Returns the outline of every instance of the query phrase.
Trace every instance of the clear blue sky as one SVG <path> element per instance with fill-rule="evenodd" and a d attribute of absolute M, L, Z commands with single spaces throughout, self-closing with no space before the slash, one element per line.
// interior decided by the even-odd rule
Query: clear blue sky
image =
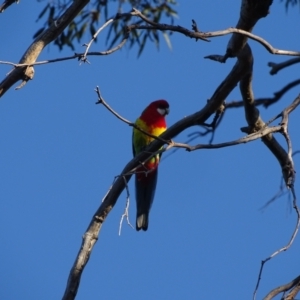
<path fill-rule="evenodd" d="M 195 41 L 178 34 L 173 34 L 171 39 L 174 50 L 170 51 L 162 39 L 159 52 L 150 42 L 140 58 L 136 59 L 137 47 L 129 51 L 125 48 L 110 56 L 89 58 L 91 64 L 79 65 L 76 60 L 36 67 L 34 80 L 18 91 L 11 90 L 0 100 L 0 210 L 1 242 L 0 299 L 58 299 L 62 297 L 70 270 L 81 244 L 81 239 L 94 213 L 115 177 L 131 158 L 131 128 L 118 120 L 103 107 L 95 104 L 97 97 L 93 90 L 98 84 L 106 101 L 125 118 L 134 121 L 149 102 L 164 97 L 172 106 L 167 121 L 169 125 L 202 108 L 235 63 L 235 59 L 219 64 L 202 58 L 210 54 L 224 54 L 229 36 L 212 39 L 210 43 Z M 122 194 L 106 221 L 82 277 L 77 299 L 250 299 L 256 283 L 261 260 L 286 244 L 294 228 L 296 217 L 287 196 L 276 201 L 263 212 L 259 210 L 278 190 L 281 176 L 279 164 L 259 139 L 251 144 L 216 150 L 203 150 L 190 153 L 181 150 L 164 160 L 160 166 L 158 186 L 147 232 L 136 232 L 124 223 L 121 237 L 118 236 L 119 221 L 125 207 L 126 193 Z M 17 62 L 32 41 L 32 36 L 43 24 L 34 22 L 46 2 L 22 1 L 0 15 L 0 60 Z M 180 17 L 175 23 L 191 29 L 191 19 L 195 19 L 202 31 L 220 30 L 236 25 L 239 15 L 240 1 L 179 1 L 178 10 Z M 254 31 L 279 49 L 300 50 L 299 39 L 292 34 L 299 29 L 299 8 L 293 8 L 286 12 L 283 3 L 275 0 L 269 16 L 259 22 Z M 295 65 L 271 77 L 267 63 L 285 61 L 288 57 L 273 56 L 254 41 L 250 41 L 255 59 L 253 88 L 256 97 L 268 97 L 292 80 L 298 79 Z M 258 294 L 259 300 L 271 289 L 290 280 L 299 275 L 299 237 L 291 248 L 266 264 Z M 243 109 L 228 111 L 215 137 L 216 143 L 232 140 L 243 136 L 239 128 L 246 125 Z M 299 88 L 294 88 L 277 104 L 267 109 L 259 108 L 265 121 L 276 115 L 298 95 Z M 290 129 L 294 150 L 300 150 L 299 129 L 299 108 L 290 117 Z M 38 60 L 55 58 L 73 54 L 69 49 L 60 52 L 53 46 L 48 46 Z M 135 205 L 133 181 L 129 183 L 131 199 L 130 220 L 135 223 Z M 104 31 L 98 42 L 92 46 L 92 51 L 105 50 L 104 42 L 106 35 Z M 188 134 L 201 128 L 193 128 L 177 137 L 174 141 L 185 142 Z M 237 87 L 227 100 L 240 100 L 239 91 Z M 10 71 L 10 66 L 0 65 L 1 78 Z M 208 137 L 196 140 L 196 143 L 208 143 Z M 296 170 L 300 160 L 298 155 L 295 159 Z M 297 180 L 296 189 L 299 195 L 300 186 Z M 82 51 L 82 47 L 77 45 L 76 52 Z"/>

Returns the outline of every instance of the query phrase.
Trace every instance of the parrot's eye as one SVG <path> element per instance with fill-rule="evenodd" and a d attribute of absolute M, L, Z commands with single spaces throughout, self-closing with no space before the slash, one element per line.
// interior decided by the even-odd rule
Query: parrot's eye
<path fill-rule="evenodd" d="M 157 110 L 160 115 L 164 116 L 168 114 L 169 112 L 169 108 L 162 108 L 158 107 Z"/>

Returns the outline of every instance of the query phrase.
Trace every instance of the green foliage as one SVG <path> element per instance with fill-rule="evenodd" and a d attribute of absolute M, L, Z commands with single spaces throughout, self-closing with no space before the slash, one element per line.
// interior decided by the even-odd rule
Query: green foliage
<path fill-rule="evenodd" d="M 174 0 L 96 0 L 88 4 L 61 35 L 55 40 L 54 44 L 61 50 L 67 46 L 74 50 L 77 43 L 87 42 L 97 30 L 106 20 L 118 13 L 129 12 L 132 7 L 138 9 L 148 18 L 155 22 L 159 22 L 163 19 L 167 19 L 168 24 L 173 24 L 174 20 L 178 12 L 174 10 L 174 6 L 178 3 Z M 54 0 L 48 2 L 42 10 L 37 19 L 37 21 L 45 20 L 43 27 L 34 34 L 34 39 L 45 30 L 72 4 L 73 0 Z M 106 38 L 106 42 L 110 49 L 119 42 L 123 37 L 125 27 L 131 23 L 142 24 L 143 20 L 126 17 L 115 22 L 110 26 Z M 134 30 L 131 33 L 127 43 L 130 49 L 135 45 L 139 46 L 138 56 L 141 54 L 148 40 L 154 42 L 158 49 L 159 46 L 159 33 L 155 30 L 146 30 L 142 31 Z M 170 43 L 168 33 L 164 32 L 163 35 L 169 47 Z"/>

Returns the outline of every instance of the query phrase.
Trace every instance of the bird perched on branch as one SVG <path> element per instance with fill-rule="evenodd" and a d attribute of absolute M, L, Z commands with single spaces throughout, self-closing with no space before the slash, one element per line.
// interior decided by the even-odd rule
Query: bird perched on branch
<path fill-rule="evenodd" d="M 156 187 L 158 174 L 158 165 L 160 160 L 161 154 L 157 154 L 152 157 L 136 170 L 135 181 L 135 188 L 137 209 L 136 224 L 136 230 L 138 231 L 142 228 L 145 232 L 148 227 L 149 212 L 153 201 Z M 135 123 L 139 128 L 154 136 L 160 136 L 166 129 L 166 124 L 165 117 L 169 112 L 169 103 L 165 100 L 158 100 L 149 104 Z M 148 135 L 135 128 L 134 127 L 132 140 L 133 144 L 133 155 L 136 156 L 146 148 L 155 138 Z"/>

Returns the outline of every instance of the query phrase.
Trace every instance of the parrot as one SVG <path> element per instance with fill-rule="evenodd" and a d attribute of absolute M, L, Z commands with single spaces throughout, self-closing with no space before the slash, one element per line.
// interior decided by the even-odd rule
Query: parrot
<path fill-rule="evenodd" d="M 142 230 L 147 231 L 149 214 L 154 198 L 158 174 L 158 165 L 162 154 L 157 154 L 144 163 L 143 166 L 138 167 L 135 173 L 135 189 L 137 213 L 136 216 L 136 231 Z M 166 124 L 165 117 L 170 112 L 169 103 L 165 100 L 160 99 L 152 102 L 145 108 L 140 117 L 136 120 L 135 125 L 152 135 L 157 136 L 161 135 L 167 128 Z M 149 136 L 133 127 L 132 142 L 133 155 L 134 157 L 144 150 L 155 138 Z"/>

